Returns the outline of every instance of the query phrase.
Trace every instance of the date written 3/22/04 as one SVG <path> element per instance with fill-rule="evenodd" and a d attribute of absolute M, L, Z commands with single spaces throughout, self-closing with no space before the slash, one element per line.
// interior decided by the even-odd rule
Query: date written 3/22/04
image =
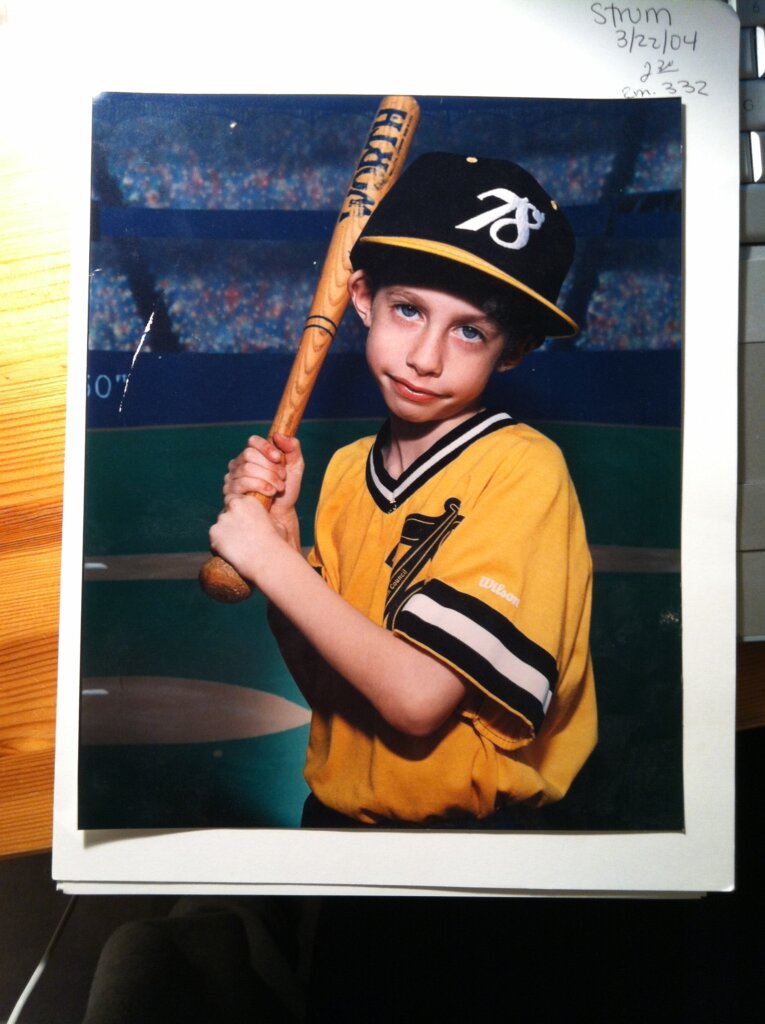
<path fill-rule="evenodd" d="M 617 46 L 622 49 L 626 49 L 630 53 L 642 49 L 647 49 L 663 54 L 695 51 L 698 43 L 698 31 L 687 35 L 679 32 L 672 32 L 668 29 L 654 34 L 639 32 L 633 26 L 630 31 L 623 29 L 615 29 L 615 35 Z"/>

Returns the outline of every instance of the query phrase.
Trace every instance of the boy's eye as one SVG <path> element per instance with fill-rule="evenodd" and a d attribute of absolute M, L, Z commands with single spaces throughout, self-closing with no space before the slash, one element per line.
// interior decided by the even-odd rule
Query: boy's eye
<path fill-rule="evenodd" d="M 459 330 L 464 340 L 473 342 L 483 340 L 484 336 L 482 332 L 477 328 L 471 325 L 462 325 Z"/>
<path fill-rule="evenodd" d="M 407 319 L 412 319 L 418 315 L 419 311 L 414 305 L 407 303 L 399 303 L 393 308 L 403 317 Z"/>

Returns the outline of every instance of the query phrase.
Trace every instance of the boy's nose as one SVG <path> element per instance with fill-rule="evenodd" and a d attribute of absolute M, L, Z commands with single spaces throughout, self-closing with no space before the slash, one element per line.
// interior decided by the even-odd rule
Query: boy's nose
<path fill-rule="evenodd" d="M 412 344 L 408 353 L 407 364 L 421 376 L 437 376 L 442 370 L 442 357 L 441 340 L 439 334 L 434 331 L 428 331 L 419 336 Z"/>

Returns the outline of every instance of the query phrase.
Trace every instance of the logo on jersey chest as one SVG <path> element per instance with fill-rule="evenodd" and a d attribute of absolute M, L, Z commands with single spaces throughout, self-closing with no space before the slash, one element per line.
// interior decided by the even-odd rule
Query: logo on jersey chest
<path fill-rule="evenodd" d="M 461 502 L 453 496 L 445 501 L 443 514 L 435 517 L 418 514 L 412 514 L 405 519 L 400 539 L 386 559 L 386 564 L 392 568 L 385 606 L 385 625 L 391 628 L 397 611 L 403 602 L 423 585 L 419 578 L 424 568 L 433 558 L 441 545 L 464 518 L 459 513 Z"/>

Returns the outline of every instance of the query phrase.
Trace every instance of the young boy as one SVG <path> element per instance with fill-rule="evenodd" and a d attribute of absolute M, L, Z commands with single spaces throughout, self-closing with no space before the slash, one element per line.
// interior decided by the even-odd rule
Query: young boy
<path fill-rule="evenodd" d="M 308 561 L 302 558 L 296 508 L 303 466 L 298 440 L 254 438 L 230 466 L 224 485 L 225 508 L 210 534 L 212 547 L 264 592 L 272 607 L 271 621 L 288 665 L 313 710 L 305 777 L 311 789 L 302 820 L 305 826 L 407 825 L 502 828 L 515 804 L 537 806 L 562 797 L 596 743 L 596 710 L 589 644 L 591 565 L 580 509 L 560 451 L 552 442 L 504 412 L 485 409 L 482 395 L 492 372 L 509 370 L 546 337 L 575 334 L 577 326 L 555 303 L 574 254 L 573 234 L 563 215 L 530 174 L 506 161 L 433 153 L 416 160 L 373 213 L 352 253 L 351 301 L 368 331 L 367 362 L 390 412 L 382 431 L 336 452 L 327 470 L 316 515 L 315 544 Z M 274 496 L 269 514 L 249 492 Z"/>

